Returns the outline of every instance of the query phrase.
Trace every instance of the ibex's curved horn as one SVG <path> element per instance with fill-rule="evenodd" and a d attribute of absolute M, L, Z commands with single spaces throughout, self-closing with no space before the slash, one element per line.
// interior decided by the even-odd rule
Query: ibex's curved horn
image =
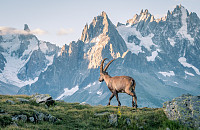
<path fill-rule="evenodd" d="M 115 59 L 114 59 L 110 61 L 105 67 L 103 71 L 106 71 L 109 66 Z"/>
<path fill-rule="evenodd" d="M 104 72 L 103 71 L 103 68 L 104 62 L 107 58 L 104 58 L 101 63 L 100 68 L 100 73 Z"/>

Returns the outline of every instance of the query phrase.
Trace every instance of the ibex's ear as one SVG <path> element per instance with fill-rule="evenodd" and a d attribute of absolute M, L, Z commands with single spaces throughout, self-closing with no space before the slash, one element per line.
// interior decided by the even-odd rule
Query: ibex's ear
<path fill-rule="evenodd" d="M 110 61 L 105 67 L 103 71 L 105 71 L 106 73 L 106 71 L 109 66 L 115 59 L 114 59 Z"/>

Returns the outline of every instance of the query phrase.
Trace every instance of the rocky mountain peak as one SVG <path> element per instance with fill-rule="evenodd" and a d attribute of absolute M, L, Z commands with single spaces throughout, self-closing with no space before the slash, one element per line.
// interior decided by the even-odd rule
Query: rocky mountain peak
<path fill-rule="evenodd" d="M 69 50 L 69 46 L 65 44 L 65 46 L 64 44 L 62 48 L 61 49 L 61 54 L 62 56 L 66 54 L 67 54 L 68 50 Z"/>
<path fill-rule="evenodd" d="M 106 12 L 103 11 L 101 14 L 102 17 L 107 18 L 109 17 L 107 15 Z"/>
<path fill-rule="evenodd" d="M 149 20 L 151 22 L 155 20 L 154 16 L 150 14 L 150 13 L 146 8 L 144 12 L 143 10 L 143 8 L 138 16 L 138 14 L 135 14 L 133 18 L 128 20 L 126 24 L 127 25 L 133 25 L 139 23 L 141 21 L 148 21 Z"/>
<path fill-rule="evenodd" d="M 24 31 L 30 32 L 29 26 L 26 24 L 24 24 Z"/>
<path fill-rule="evenodd" d="M 184 15 L 188 16 L 189 14 L 188 10 L 186 9 L 185 8 L 185 7 L 181 5 L 177 5 L 172 12 L 172 15 L 175 17 L 179 16 L 177 17 L 179 17 L 183 15 Z"/>
<path fill-rule="evenodd" d="M 88 27 L 88 24 L 86 24 L 82 32 L 81 40 L 86 43 L 90 42 L 91 40 L 101 34 L 102 34 L 102 33 L 107 35 L 108 34 L 110 29 L 112 30 L 112 28 L 116 28 L 115 27 L 110 20 L 105 12 L 103 11 L 99 16 L 95 17 L 94 18 Z"/>
<path fill-rule="evenodd" d="M 86 24 L 82 32 L 81 41 L 83 41 L 85 44 L 84 48 L 84 52 L 89 61 L 88 69 L 89 68 L 98 68 L 102 59 L 106 57 L 109 58 L 116 58 L 122 56 L 122 55 L 127 49 L 126 44 L 116 29 L 116 26 L 112 23 L 108 17 L 108 15 L 103 11 L 99 16 L 95 17 L 89 25 L 89 26 Z"/>

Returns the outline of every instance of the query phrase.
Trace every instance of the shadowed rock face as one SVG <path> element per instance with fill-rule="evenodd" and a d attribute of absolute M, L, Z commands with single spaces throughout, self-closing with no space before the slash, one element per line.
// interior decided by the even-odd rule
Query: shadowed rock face
<path fill-rule="evenodd" d="M 27 24 L 25 24 L 24 27 L 24 31 L 30 32 L 30 30 Z"/>
<path fill-rule="evenodd" d="M 183 124 L 192 127 L 196 127 L 196 128 L 200 127 L 200 96 L 193 96 L 189 94 L 187 94 L 176 98 L 171 101 L 168 101 L 163 104 L 163 109 L 167 117 L 171 120 L 175 120 L 179 121 Z"/>

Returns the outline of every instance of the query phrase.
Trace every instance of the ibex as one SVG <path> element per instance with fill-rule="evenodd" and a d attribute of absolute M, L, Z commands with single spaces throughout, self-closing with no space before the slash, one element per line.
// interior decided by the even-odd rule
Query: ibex
<path fill-rule="evenodd" d="M 99 82 L 103 82 L 105 79 L 106 85 L 107 85 L 109 89 L 112 93 L 109 99 L 108 105 L 110 105 L 110 103 L 113 97 L 116 96 L 116 98 L 118 102 L 118 106 L 121 106 L 121 104 L 118 97 L 118 93 L 127 93 L 127 94 L 132 96 L 133 100 L 132 98 L 132 106 L 136 108 L 137 108 L 137 99 L 135 91 L 136 82 L 135 81 L 132 77 L 126 76 L 117 76 L 111 77 L 106 71 L 111 63 L 116 59 L 111 60 L 105 67 L 103 70 L 104 61 L 108 58 L 106 58 L 102 60 L 100 67 L 100 73 Z M 135 104 L 134 102 L 135 100 Z"/>

